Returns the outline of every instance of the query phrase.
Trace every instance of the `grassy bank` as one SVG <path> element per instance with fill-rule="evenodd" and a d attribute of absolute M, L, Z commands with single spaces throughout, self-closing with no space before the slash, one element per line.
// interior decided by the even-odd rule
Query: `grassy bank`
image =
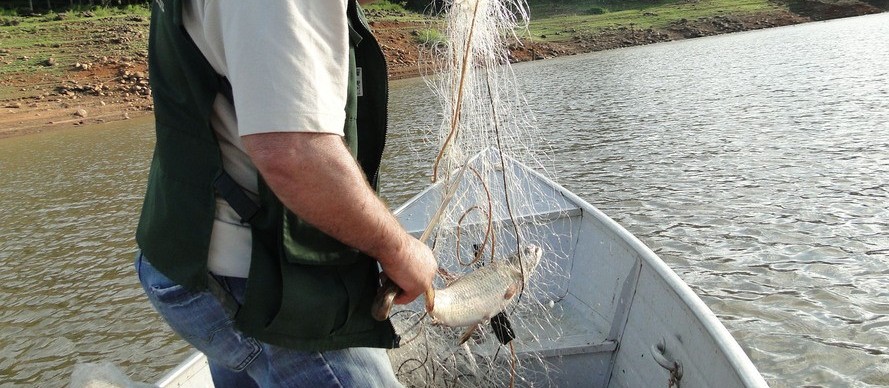
<path fill-rule="evenodd" d="M 556 3 L 537 2 L 531 3 L 532 20 L 530 26 L 532 36 L 551 41 L 562 41 L 569 40 L 576 34 L 594 34 L 606 29 L 622 27 L 630 27 L 642 29 L 653 28 L 665 28 L 678 21 L 704 18 L 727 15 L 744 15 L 769 12 L 788 8 L 767 0 L 704 0 L 696 1 L 670 0 L 657 2 L 643 1 L 599 1 L 595 2 L 576 0 Z"/>
<path fill-rule="evenodd" d="M 146 56 L 149 10 L 138 5 L 123 8 L 103 7 L 80 7 L 61 13 L 54 12 L 33 16 L 20 16 L 14 11 L 6 10 L 0 20 L 0 92 L 2 100 L 6 100 L 36 95 L 34 90 L 42 90 L 55 84 L 58 78 L 72 77 L 76 73 L 87 70 L 97 62 L 121 59 L 136 61 Z"/>
<path fill-rule="evenodd" d="M 81 7 L 38 15 L 25 15 L 13 10 L 0 10 L 0 137 L 51 127 L 128 118 L 131 114 L 150 113 L 152 104 L 147 86 L 146 63 L 149 10 L 144 6 L 122 7 Z M 607 49 L 799 23 L 810 21 L 880 12 L 889 9 L 889 0 L 529 0 L 531 21 L 523 43 L 512 48 L 515 61 L 531 60 Z M 415 76 L 419 73 L 417 44 L 444 39 L 441 20 L 406 10 L 396 1 L 382 0 L 367 7 L 367 14 L 384 50 L 392 78 Z"/>

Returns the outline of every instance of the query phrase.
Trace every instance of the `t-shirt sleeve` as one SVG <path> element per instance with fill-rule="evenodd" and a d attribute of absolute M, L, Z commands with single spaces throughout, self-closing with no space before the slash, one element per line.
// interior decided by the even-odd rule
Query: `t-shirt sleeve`
<path fill-rule="evenodd" d="M 342 0 L 236 1 L 227 2 L 220 10 L 220 23 L 227 76 L 232 85 L 239 136 L 272 132 L 313 132 L 343 134 L 348 76 L 349 54 L 346 2 Z"/>

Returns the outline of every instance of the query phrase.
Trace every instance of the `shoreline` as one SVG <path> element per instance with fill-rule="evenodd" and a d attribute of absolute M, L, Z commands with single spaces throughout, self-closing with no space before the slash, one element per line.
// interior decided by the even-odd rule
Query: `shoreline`
<path fill-rule="evenodd" d="M 0 78 L 0 86 L 16 92 L 14 97 L 0 99 L 0 139 L 114 121 L 121 121 L 153 114 L 153 103 L 148 89 L 146 52 L 136 46 L 134 55 L 109 56 L 93 54 L 86 60 L 68 66 L 49 63 L 53 58 L 52 53 L 44 65 L 58 74 L 15 74 Z M 779 10 L 742 15 L 721 15 L 690 20 L 683 19 L 671 22 L 666 28 L 636 28 L 632 25 L 608 27 L 591 34 L 578 33 L 563 41 L 545 41 L 545 35 L 538 41 L 527 39 L 520 45 L 511 46 L 511 62 L 521 62 L 588 53 L 612 49 L 805 23 L 815 21 L 883 12 L 879 8 L 858 6 L 839 9 L 829 9 L 807 16 L 785 10 Z M 420 76 L 419 51 L 415 42 L 415 34 L 426 25 L 422 22 L 403 22 L 388 20 L 376 20 L 372 17 L 370 23 L 384 51 L 389 68 L 389 78 L 393 80 Z M 125 31 L 124 38 L 131 35 L 144 40 L 147 33 L 147 20 L 139 20 L 140 24 Z M 0 50 L 0 65 L 16 55 L 9 50 Z M 83 28 L 92 28 L 97 22 L 85 22 Z M 61 54 L 65 51 L 62 47 L 50 47 Z"/>

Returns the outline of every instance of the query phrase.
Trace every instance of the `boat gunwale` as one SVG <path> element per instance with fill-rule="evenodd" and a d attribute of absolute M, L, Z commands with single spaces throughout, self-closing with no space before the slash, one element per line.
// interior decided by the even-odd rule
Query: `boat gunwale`
<path fill-rule="evenodd" d="M 180 379 L 182 374 L 186 373 L 196 367 L 198 364 L 207 362 L 206 356 L 201 351 L 193 351 L 186 359 L 181 362 L 173 369 L 168 372 L 154 383 L 154 385 L 162 388 L 171 386 L 175 382 Z M 206 366 L 204 367 L 198 367 L 197 371 L 210 367 Z"/>

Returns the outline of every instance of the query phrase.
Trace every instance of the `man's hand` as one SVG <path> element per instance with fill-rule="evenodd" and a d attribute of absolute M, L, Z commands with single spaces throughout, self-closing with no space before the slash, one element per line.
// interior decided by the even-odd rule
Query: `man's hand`
<path fill-rule="evenodd" d="M 377 259 L 385 272 L 403 291 L 396 299 L 395 303 L 408 303 L 430 288 L 437 266 L 430 249 L 424 244 L 407 234 L 389 210 L 369 186 L 366 178 L 340 137 L 334 134 L 290 132 L 278 132 L 243 136 L 242 141 L 249 156 L 273 192 L 293 213 L 328 235 Z"/>
<path fill-rule="evenodd" d="M 413 237 L 408 236 L 402 257 L 380 258 L 379 261 L 384 273 L 392 281 L 401 289 L 395 299 L 395 304 L 408 304 L 421 294 L 432 288 L 432 281 L 437 269 L 437 262 L 428 246 Z"/>

